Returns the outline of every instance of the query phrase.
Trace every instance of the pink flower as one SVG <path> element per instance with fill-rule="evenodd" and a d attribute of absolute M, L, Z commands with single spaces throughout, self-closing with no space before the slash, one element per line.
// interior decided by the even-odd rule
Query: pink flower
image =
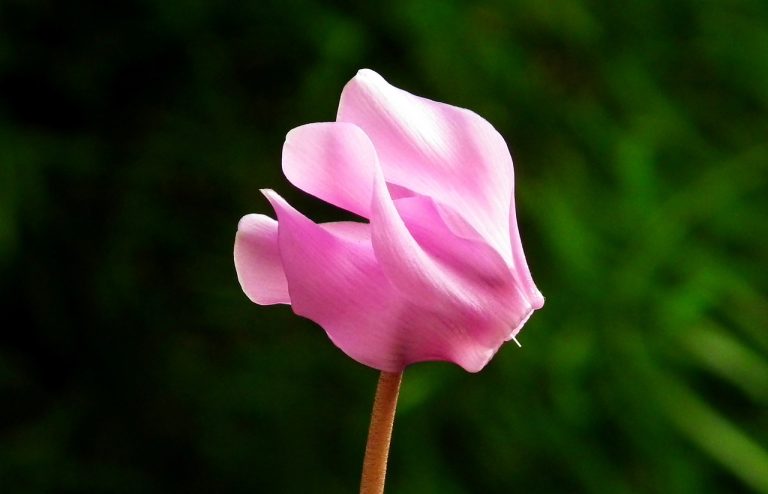
<path fill-rule="evenodd" d="M 487 121 L 471 111 L 419 97 L 392 86 L 372 70 L 361 70 L 343 89 L 336 122 L 306 124 L 289 132 L 283 149 L 282 168 L 287 178 L 303 191 L 364 218 L 369 222 L 313 223 L 272 190 L 262 190 L 276 212 L 278 222 L 262 214 L 249 214 L 240 221 L 233 252 L 238 278 L 245 293 L 255 304 L 290 304 L 294 312 L 321 325 L 335 345 L 358 362 L 383 371 L 398 372 L 414 361 L 452 361 L 472 373 L 481 370 L 504 342 L 515 336 L 534 310 L 542 307 L 544 300 L 530 276 L 517 227 L 513 194 L 513 164 L 504 139 Z"/>

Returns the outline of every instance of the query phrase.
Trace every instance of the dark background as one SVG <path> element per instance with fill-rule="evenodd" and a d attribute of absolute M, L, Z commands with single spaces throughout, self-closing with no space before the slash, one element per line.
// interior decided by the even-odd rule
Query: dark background
<path fill-rule="evenodd" d="M 249 212 L 272 212 L 257 189 L 271 186 L 317 221 L 340 218 L 336 211 L 292 188 L 280 173 L 280 151 L 286 131 L 305 122 L 333 120 L 342 86 L 362 67 L 370 67 L 408 91 L 478 111 L 504 134 L 515 158 L 520 225 L 531 269 L 548 303 L 526 325 L 522 350 L 506 345 L 487 368 L 474 376 L 444 362 L 416 365 L 405 376 L 390 465 L 389 493 L 768 493 L 768 1 L 396 0 L 388 3 L 289 1 L 193 1 L 73 2 L 1 0 L 0 5 L 0 321 L 0 490 L 4 493 L 255 493 L 356 492 L 376 372 L 343 356 L 316 325 L 294 316 L 288 307 L 251 305 L 237 285 L 231 254 L 237 219 Z"/>

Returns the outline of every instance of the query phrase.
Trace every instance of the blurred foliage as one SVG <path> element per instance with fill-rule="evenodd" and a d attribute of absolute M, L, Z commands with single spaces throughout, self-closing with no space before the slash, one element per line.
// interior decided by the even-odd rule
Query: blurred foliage
<path fill-rule="evenodd" d="M 4 328 L 0 353 L 0 491 L 9 493 L 356 492 L 376 372 L 356 364 L 334 348 L 317 326 L 293 316 L 288 307 L 257 308 L 240 293 L 231 260 L 234 231 L 241 214 L 270 211 L 257 189 L 272 186 L 318 221 L 339 217 L 339 213 L 292 188 L 280 174 L 283 135 L 298 124 L 333 119 L 340 90 L 357 69 L 368 66 L 410 92 L 473 109 L 490 120 L 507 139 L 515 159 L 520 222 L 529 262 L 548 304 L 532 318 L 521 338 L 524 348 L 505 347 L 485 371 L 473 376 L 445 363 L 415 365 L 406 373 L 391 459 L 391 493 L 768 493 L 768 1 L 602 1 L 396 0 L 386 4 L 303 0 L 235 2 L 192 1 L 78 2 L 4 0 L 0 5 L 0 273 Z"/>

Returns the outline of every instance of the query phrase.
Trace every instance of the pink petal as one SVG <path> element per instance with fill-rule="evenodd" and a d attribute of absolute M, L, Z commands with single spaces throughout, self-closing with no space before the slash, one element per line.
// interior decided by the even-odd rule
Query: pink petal
<path fill-rule="evenodd" d="M 501 256 L 478 236 L 459 236 L 445 220 L 445 214 L 432 199 L 424 196 L 413 196 L 395 200 L 394 205 L 409 233 L 423 250 L 440 266 L 453 272 L 475 290 L 495 295 L 498 288 L 514 282 L 511 271 Z"/>
<path fill-rule="evenodd" d="M 470 371 L 478 371 L 487 363 L 503 340 L 495 339 L 490 344 L 477 338 L 477 332 L 487 332 L 486 326 L 494 322 L 475 310 L 459 310 L 452 304 L 425 305 L 413 292 L 404 293 L 393 284 L 382 268 L 371 244 L 368 225 L 344 223 L 317 225 L 296 211 L 274 192 L 267 190 L 265 194 L 272 204 L 279 219 L 279 244 L 291 295 L 293 310 L 321 325 L 335 344 L 355 360 L 378 369 L 393 372 L 402 370 L 407 364 L 428 360 L 445 360 L 455 362 Z"/>
<path fill-rule="evenodd" d="M 236 237 L 234 251 L 234 260 L 238 279 L 244 292 L 253 302 L 264 305 L 275 304 L 290 304 L 287 284 L 278 247 L 278 231 L 277 222 L 273 219 L 260 214 L 250 214 L 240 220 Z"/>
<path fill-rule="evenodd" d="M 515 225 L 515 231 L 518 249 L 514 253 L 516 265 L 511 269 L 496 251 L 485 243 L 474 230 L 456 217 L 456 213 L 445 207 L 434 203 L 432 199 L 421 196 L 414 196 L 393 201 L 408 230 L 420 246 L 443 267 L 463 277 L 468 288 L 483 296 L 489 310 L 495 310 L 500 314 L 505 313 L 510 325 L 502 325 L 503 340 L 507 341 L 517 334 L 534 310 L 543 307 L 543 298 L 534 285 L 527 267 Z M 504 307 L 494 309 L 494 300 Z M 522 262 L 518 263 L 518 256 L 522 256 Z M 456 235 L 457 229 L 463 235 Z"/>
<path fill-rule="evenodd" d="M 326 201 L 365 217 L 371 217 L 370 207 L 374 177 L 378 168 L 377 153 L 367 135 L 356 125 L 340 122 L 306 124 L 291 131 L 286 138 L 283 156 L 283 169 L 290 181 L 301 189 Z M 390 197 L 398 198 L 397 203 L 398 214 L 407 213 L 411 218 L 405 220 L 412 234 L 419 234 L 419 243 L 429 251 L 430 255 L 440 258 L 451 256 L 453 263 L 472 261 L 475 265 L 456 270 L 460 275 L 484 276 L 487 283 L 494 277 L 510 278 L 509 270 L 498 262 L 499 258 L 508 262 L 510 266 L 519 266 L 520 262 L 512 257 L 511 246 L 504 251 L 488 249 L 477 230 L 452 208 L 433 202 L 438 200 L 422 196 L 400 185 L 387 183 L 386 188 Z M 418 219 L 414 215 L 429 211 L 428 216 Z M 505 217 L 499 225 L 507 225 L 509 220 Z M 443 228 L 438 235 L 434 228 L 439 225 Z M 526 281 L 531 279 L 525 267 Z M 514 214 L 514 205 L 510 200 L 510 206 Z M 524 296 L 533 295 L 528 289 Z M 439 297 L 441 292 L 436 292 L 434 296 Z M 424 207 L 414 207 L 418 203 Z"/>
<path fill-rule="evenodd" d="M 499 254 L 484 242 L 477 232 L 449 207 L 435 203 L 432 199 L 421 196 L 412 196 L 407 198 L 394 200 L 397 210 L 411 234 L 421 247 L 444 266 L 464 276 L 468 283 L 474 283 L 474 289 L 492 296 L 504 297 L 501 288 L 508 289 L 514 285 L 516 294 L 506 294 L 508 303 L 518 300 L 526 302 L 517 310 L 526 312 L 530 306 L 537 310 L 543 306 L 543 297 L 534 284 L 524 254 L 515 216 L 514 203 L 511 210 L 510 223 L 513 265 L 509 267 Z"/>
<path fill-rule="evenodd" d="M 401 207 L 406 213 L 403 217 L 389 195 L 382 176 L 378 173 L 375 187 L 371 218 L 372 245 L 377 258 L 387 276 L 403 295 L 422 307 L 441 307 L 441 311 L 452 315 L 455 320 L 466 321 L 464 328 L 478 344 L 495 350 L 516 331 L 533 310 L 529 301 L 522 293 L 506 265 L 497 254 L 489 256 L 493 251 L 483 244 L 455 237 L 446 225 L 439 226 L 439 215 L 431 202 L 422 200 L 400 199 Z M 409 229 L 406 220 L 417 222 L 412 227 L 425 244 L 421 246 Z M 438 238 L 428 239 L 429 235 L 418 230 L 430 230 Z M 471 254 L 481 259 L 460 259 Z"/>
<path fill-rule="evenodd" d="M 282 163 L 284 174 L 297 187 L 325 201 L 364 217 L 369 215 L 376 157 L 376 153 L 369 139 L 360 128 L 352 124 L 331 122 L 308 124 L 294 129 L 288 133 L 283 149 Z"/>
<path fill-rule="evenodd" d="M 341 221 L 337 222 L 322 223 L 319 226 L 330 233 L 339 238 L 349 242 L 370 244 L 370 229 L 369 224 L 351 221 Z"/>
<path fill-rule="evenodd" d="M 418 97 L 388 84 L 382 77 L 370 70 L 362 70 L 344 87 L 336 121 L 353 123 L 362 129 L 372 141 L 378 155 L 386 182 L 406 187 L 416 193 L 433 198 L 440 204 L 450 205 L 457 211 L 511 264 L 508 214 L 513 194 L 513 165 L 507 146 L 500 134 L 484 119 L 468 110 Z"/>

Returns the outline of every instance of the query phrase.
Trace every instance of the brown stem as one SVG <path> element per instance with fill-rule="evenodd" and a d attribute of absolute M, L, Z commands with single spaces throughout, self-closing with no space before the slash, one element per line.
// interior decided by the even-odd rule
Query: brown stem
<path fill-rule="evenodd" d="M 379 379 L 375 396 L 363 466 L 360 494 L 383 494 L 386 474 L 388 456 L 393 424 L 401 380 L 403 372 L 397 373 L 382 372 Z"/>

